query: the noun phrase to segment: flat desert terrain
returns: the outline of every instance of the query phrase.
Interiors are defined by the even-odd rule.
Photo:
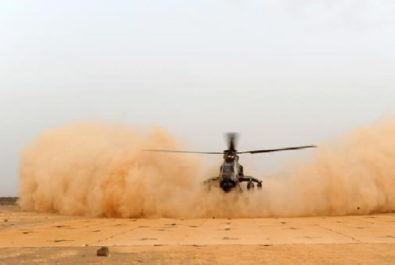
[[[236,219],[168,219],[164,218],[152,219],[129,219],[80,217],[21,211],[16,205],[0,205],[0,264],[279,264],[395,264],[395,214],[386,214],[363,216],[329,217],[278,218]],[[102,246],[109,247],[110,257],[96,257],[96,250]]]

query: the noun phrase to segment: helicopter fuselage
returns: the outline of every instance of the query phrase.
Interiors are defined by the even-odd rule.
[[[240,164],[236,161],[224,161],[220,168],[219,183],[220,187],[226,192],[228,192],[233,188],[239,185],[239,177],[241,173],[240,170]]]
[[[239,157],[237,155],[236,151],[233,152],[227,149],[224,153],[224,160],[220,168],[220,173],[218,177],[219,187],[225,192],[230,192],[233,188],[237,187],[241,188],[240,183],[244,181],[248,182],[247,187],[249,189],[253,187],[253,182],[257,183],[259,189],[261,186],[261,181],[252,177],[244,176],[243,167],[238,161]]]

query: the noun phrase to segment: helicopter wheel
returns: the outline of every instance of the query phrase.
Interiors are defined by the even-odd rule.
[[[249,190],[253,188],[254,188],[254,183],[251,181],[249,181],[247,185],[247,189]]]
[[[260,181],[257,185],[258,190],[259,189],[262,189],[262,183]]]

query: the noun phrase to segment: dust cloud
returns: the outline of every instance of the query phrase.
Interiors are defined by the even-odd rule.
[[[337,215],[380,213],[395,211],[395,118],[386,118],[366,127],[359,128],[331,143],[320,143],[313,156],[308,161],[291,163],[281,172],[262,177],[263,189],[246,192],[233,192],[225,194],[217,188],[207,191],[201,183],[205,178],[204,170],[205,166],[192,155],[151,153],[140,151],[146,148],[156,148],[177,149],[181,146],[171,135],[161,128],[154,128],[147,133],[124,125],[102,124],[75,124],[49,130],[38,136],[36,140],[23,150],[21,162],[19,205],[24,209],[31,210],[57,212],[62,214],[119,217],[178,217],[182,218],[205,217],[247,217]]]
[[[24,209],[31,209],[42,211],[58,212],[64,214],[115,217],[160,216],[187,216],[195,200],[190,200],[191,194],[198,194],[193,190],[199,187],[199,179],[195,179],[193,175],[199,175],[199,163],[190,157],[186,157],[179,154],[164,156],[160,154],[140,151],[146,148],[179,148],[177,141],[161,128],[154,128],[148,132],[142,132],[136,129],[122,125],[81,123],[53,129],[43,133],[32,143],[24,149],[22,153],[20,179],[20,206]]]

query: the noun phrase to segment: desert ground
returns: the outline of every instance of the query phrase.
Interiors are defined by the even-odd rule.
[[[395,264],[395,214],[383,214],[364,216],[320,217],[276,218],[226,219],[211,218],[207,219],[178,219],[158,218],[144,219],[96,218],[21,211],[16,205],[0,205],[0,264],[280,264]],[[102,246],[109,247],[110,257],[96,257],[96,250]]]

